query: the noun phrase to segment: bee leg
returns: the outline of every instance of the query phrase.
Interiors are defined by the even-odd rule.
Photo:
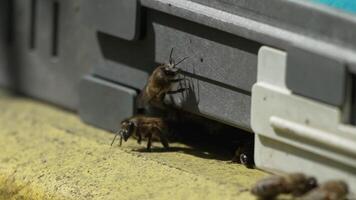
[[[141,130],[140,128],[136,127],[135,134],[137,138],[137,143],[140,144],[141,144],[142,139]]]
[[[184,80],[188,80],[184,78],[176,78],[178,79],[174,79],[168,80],[172,83],[175,83],[180,82]]]
[[[166,138],[167,137],[161,134],[160,135],[160,140],[165,149],[169,149],[169,146],[168,139]]]
[[[167,138],[162,129],[156,126],[156,127],[153,128],[154,133],[155,132],[154,134],[158,136],[159,136],[161,144],[163,145],[165,149],[168,149],[169,147],[169,143]]]
[[[240,155],[242,154],[241,151],[241,147],[238,147],[237,150],[236,150],[234,155],[231,161],[237,163],[241,163]]]
[[[142,138],[142,136],[140,135],[138,135],[137,142],[139,144],[141,144]]]
[[[152,134],[150,134],[146,137],[148,138],[147,147],[147,151],[151,151],[152,139]]]
[[[183,92],[189,88],[179,88],[179,89],[173,91],[169,91],[165,92],[168,94],[174,94]]]

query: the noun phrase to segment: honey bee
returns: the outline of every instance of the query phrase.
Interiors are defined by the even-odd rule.
[[[254,145],[253,138],[246,138],[248,139],[244,139],[242,144],[240,144],[238,148],[237,148],[231,161],[234,162],[239,163],[244,165],[248,168],[253,168],[254,164]]]
[[[254,157],[250,155],[249,152],[245,152],[243,148],[244,147],[239,147],[235,152],[235,154],[232,159],[231,162],[236,163],[242,164],[246,166],[248,168],[253,168],[254,163],[253,160],[250,159]]]
[[[302,200],[341,200],[345,199],[347,194],[348,194],[348,188],[347,184],[343,181],[339,181],[335,180],[333,181],[329,181],[324,183],[318,187],[312,190],[299,199]]]
[[[283,176],[275,175],[261,180],[256,183],[251,190],[251,193],[257,196],[262,199],[270,199],[275,197],[280,194],[286,194],[290,193],[294,196],[300,196],[304,194],[317,186],[317,180],[313,177],[309,177],[301,173],[292,173]]]
[[[137,115],[124,120],[121,123],[121,129],[117,133],[113,139],[111,146],[112,146],[117,136],[120,136],[120,147],[122,144],[122,140],[126,141],[132,136],[136,138],[138,143],[140,144],[143,138],[148,139],[147,146],[147,150],[150,151],[152,143],[152,140],[159,140],[166,149],[170,148],[169,147],[168,140],[166,135],[168,128],[166,124],[165,120],[159,117],[152,117]]]
[[[182,58],[179,62],[175,63],[172,57],[173,51],[172,47],[170,54],[169,63],[167,64],[160,65],[154,70],[150,76],[146,85],[139,95],[138,102],[138,107],[141,108],[147,106],[147,105],[161,108],[165,108],[164,99],[167,94],[173,94],[182,92],[186,90],[186,88],[180,88],[176,90],[172,90],[173,83],[177,83],[185,79],[182,78],[177,78],[177,76],[181,70],[177,66],[189,57]]]

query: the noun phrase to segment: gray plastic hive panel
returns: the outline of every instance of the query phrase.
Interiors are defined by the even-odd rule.
[[[143,88],[146,83],[148,75],[152,72],[152,70],[159,64],[154,62],[154,53],[153,36],[152,29],[149,28],[148,32],[150,33],[144,40],[134,41],[127,41],[123,39],[116,37],[111,36],[107,34],[102,33],[98,33],[97,36],[103,58],[104,59],[103,64],[93,66],[93,73],[97,75],[113,81],[139,89]]]
[[[355,50],[354,38],[356,37],[356,32],[354,28],[356,20],[355,20],[354,16],[334,10],[325,6],[310,1],[298,0],[271,0],[267,1],[253,0],[244,1],[228,0],[192,0],[192,1],[238,15],[246,16],[250,18],[255,19],[269,25],[285,28],[304,34],[306,33],[313,38],[329,40],[329,42],[341,42],[349,47],[353,46]]]
[[[346,72],[346,66],[341,62],[306,51],[294,48],[289,50],[288,49],[286,81],[288,88],[292,90],[294,93],[321,101],[336,106],[340,106],[345,102]]]
[[[355,16],[344,14],[330,9],[324,6],[305,1],[293,0],[274,0],[266,2],[251,1],[216,0],[206,1],[196,0],[196,2],[184,0],[141,0],[141,4],[149,8],[157,10],[201,24],[254,41],[281,49],[288,49],[294,46],[300,48],[304,48],[324,56],[346,61],[350,63],[356,64],[356,57],[354,56],[356,47],[353,41],[356,34],[356,30],[353,28],[356,24]],[[330,24],[337,28],[330,29]]]
[[[89,24],[96,28],[100,31],[128,40],[132,40],[136,39],[139,35],[139,17],[139,8],[137,0],[83,0],[82,5],[83,21],[87,24]]]
[[[0,85],[5,86],[9,85],[8,62],[7,64],[8,59],[10,38],[9,31],[9,25],[10,19],[9,17],[11,13],[9,11],[11,10],[10,1],[6,1],[2,0],[2,4],[0,7]]]
[[[194,75],[189,73],[185,73],[185,77],[188,81],[182,84],[175,86],[177,87],[188,88],[184,92],[168,96],[167,95],[166,101],[174,104],[175,106],[187,111],[215,120],[237,127],[247,130],[250,130],[250,110],[251,98],[250,94],[247,94],[233,88],[223,86],[207,79],[203,79]]]
[[[82,75],[88,72],[91,67],[99,61],[100,56],[94,34],[85,26],[81,24],[79,12],[80,10],[80,0],[69,1],[61,0],[41,0],[23,1],[17,0],[13,1],[15,10],[13,42],[9,48],[11,56],[9,59],[9,65],[13,74],[12,80],[15,87],[25,94],[60,105],[70,109],[76,109],[78,102],[78,96],[77,85]]]
[[[117,131],[119,127],[119,123],[125,118],[132,116],[134,112],[134,104],[136,95],[136,91],[95,77],[90,76],[86,76],[81,80],[79,95],[80,93],[80,100],[79,113],[82,119],[86,122],[105,129],[112,131]]]

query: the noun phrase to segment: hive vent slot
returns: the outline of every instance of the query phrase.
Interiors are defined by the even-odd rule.
[[[58,56],[58,47],[59,37],[58,39],[59,31],[59,21],[60,9],[60,5],[56,0],[53,4],[53,13],[52,20],[53,18],[52,29],[52,56]]]

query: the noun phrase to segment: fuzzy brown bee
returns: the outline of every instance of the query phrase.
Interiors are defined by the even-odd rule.
[[[170,54],[169,63],[165,64],[159,66],[154,70],[150,76],[146,85],[139,95],[138,102],[138,107],[141,108],[147,106],[147,105],[161,108],[165,108],[164,99],[167,94],[172,94],[182,92],[187,89],[182,88],[172,91],[172,87],[173,83],[177,83],[183,80],[182,78],[177,78],[178,73],[179,75],[180,69],[176,67],[188,57],[182,59],[176,64],[172,57],[173,47]]]
[[[152,140],[159,140],[165,148],[169,148],[168,140],[166,135],[168,128],[165,121],[161,118],[157,117],[150,117],[139,115],[123,120],[121,123],[121,128],[115,136],[111,144],[112,145],[119,134],[120,138],[120,147],[122,143],[122,140],[127,141],[129,137],[134,136],[137,140],[139,145],[144,137],[148,140],[147,145],[147,150],[151,150]]]
[[[304,196],[299,199],[302,200],[341,200],[345,199],[347,194],[348,194],[348,187],[346,183],[342,181],[328,181],[304,195]]]
[[[317,182],[315,178],[307,176],[301,173],[292,173],[284,176],[280,176],[276,175],[263,179],[256,183],[254,187],[251,189],[251,193],[263,199],[268,199],[273,198],[280,194],[286,194],[290,193],[294,196],[300,196],[304,194],[317,186]]]

